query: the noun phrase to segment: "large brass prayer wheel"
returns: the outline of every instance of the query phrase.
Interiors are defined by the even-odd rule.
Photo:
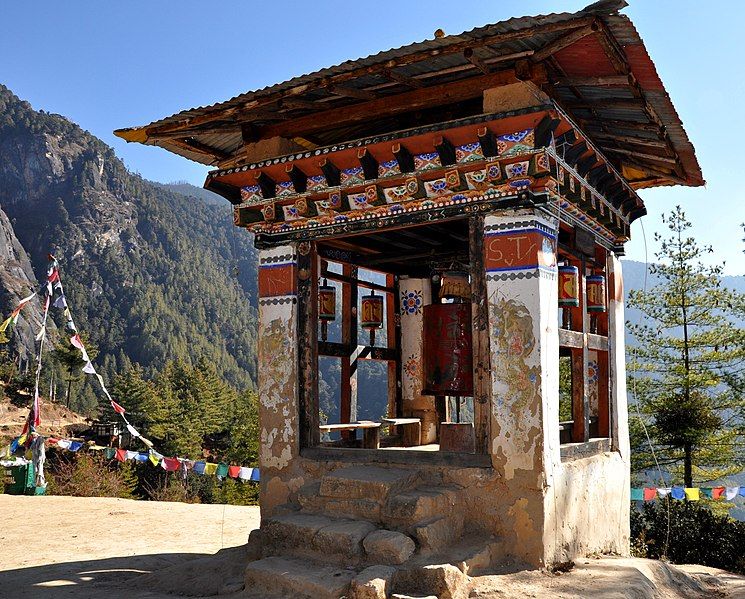
[[[473,394],[471,303],[451,303],[426,305],[423,310],[423,351],[424,385],[422,393],[430,395],[472,396]]]

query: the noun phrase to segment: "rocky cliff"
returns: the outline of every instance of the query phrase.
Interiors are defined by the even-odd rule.
[[[101,351],[97,366],[110,377],[136,363],[155,373],[169,360],[180,359],[190,363],[202,358],[208,360],[222,377],[239,387],[251,387],[255,378],[255,304],[256,258],[249,235],[234,230],[228,204],[212,205],[146,181],[126,170],[111,148],[62,116],[37,111],[0,85],[0,206],[7,216],[0,223],[0,249],[9,261],[0,283],[5,314],[15,295],[35,285],[32,273],[44,273],[48,251],[54,253],[60,262],[65,288],[77,325]],[[84,410],[96,406],[93,387],[84,392],[86,405],[74,406]],[[28,350],[28,338],[21,345]]]

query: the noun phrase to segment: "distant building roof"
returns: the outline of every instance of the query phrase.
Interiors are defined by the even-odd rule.
[[[390,130],[393,119],[409,106],[411,110],[480,98],[483,89],[494,85],[495,78],[508,75],[534,81],[574,120],[635,188],[679,184],[699,187],[704,181],[694,150],[679,117],[632,22],[617,12],[626,6],[625,0],[601,0],[578,12],[515,18],[455,35],[442,36],[346,62],[208,106],[189,109],[144,126],[117,130],[116,134],[123,139],[158,146],[201,163],[222,167],[238,165],[246,143],[273,137],[288,137],[306,149]],[[467,94],[450,99],[439,92],[452,84],[472,79]]]

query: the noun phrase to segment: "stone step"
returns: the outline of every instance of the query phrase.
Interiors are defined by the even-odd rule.
[[[418,471],[395,468],[385,468],[374,466],[352,466],[339,469],[327,474],[322,478],[319,490],[321,497],[340,499],[365,499],[381,502],[385,502],[390,496],[415,487],[418,480]]]
[[[297,500],[302,511],[309,513],[321,513],[328,516],[355,519],[362,519],[374,522],[381,522],[381,502],[370,499],[343,499],[324,497],[320,495],[320,480],[305,485],[298,491]]]
[[[276,557],[268,557],[263,559],[249,563],[245,571],[245,587],[246,591],[257,596],[266,596],[275,595],[300,599],[338,599],[346,596],[351,582],[357,573],[353,570],[337,568],[303,559]]]
[[[405,564],[407,568],[423,567],[433,563],[448,563],[453,565],[468,576],[477,576],[485,573],[492,569],[504,555],[504,546],[500,539],[495,537],[477,533],[472,533],[463,537],[437,554],[418,554]]]
[[[463,534],[464,522],[464,517],[462,513],[454,512],[446,516],[437,517],[418,523],[411,528],[411,534],[416,540],[421,553],[428,554],[442,552],[452,545],[456,544]]]
[[[261,528],[265,546],[265,552],[271,555],[285,554],[296,555],[317,555],[320,559],[340,561],[351,564],[360,562],[364,556],[362,542],[367,535],[376,529],[375,524],[362,520],[334,519],[326,516],[299,512],[274,516],[265,520]]]
[[[383,520],[387,523],[394,523],[417,522],[448,515],[455,509],[459,501],[460,488],[449,486],[440,486],[438,487],[423,487],[397,494],[392,496],[384,507],[382,513]]]

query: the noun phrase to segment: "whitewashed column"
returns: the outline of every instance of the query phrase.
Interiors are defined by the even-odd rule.
[[[493,466],[505,483],[505,495],[501,498],[514,528],[507,533],[513,538],[504,540],[519,548],[524,557],[533,563],[545,561],[546,549],[544,534],[547,507],[544,503],[546,488],[554,484],[554,472],[560,468],[558,397],[558,331],[556,246],[559,220],[538,210],[523,209],[486,216],[484,232],[484,258],[489,315],[492,397],[489,449]]]
[[[431,284],[428,278],[403,278],[399,279],[400,299],[402,378],[402,392],[403,414],[410,417],[418,417],[422,419],[422,443],[434,443],[436,439],[436,429],[437,419],[433,396],[422,395],[423,379],[423,308],[431,303]]]
[[[270,513],[274,503],[283,499],[273,500],[271,489],[273,478],[289,467],[292,460],[299,455],[297,323],[297,257],[295,247],[290,244],[279,247],[259,250],[259,318],[258,341],[258,383],[260,431],[261,503],[263,513]]]

